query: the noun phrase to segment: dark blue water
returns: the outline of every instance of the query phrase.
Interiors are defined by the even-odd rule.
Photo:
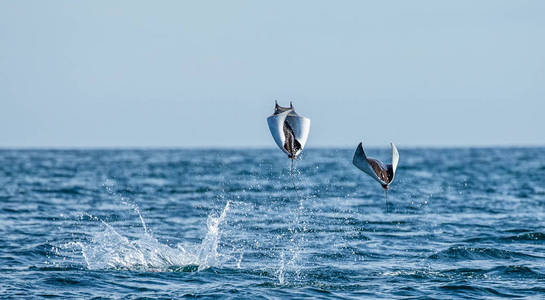
[[[11,298],[38,296],[81,297],[158,297],[305,298],[391,298],[420,297],[424,298],[545,297],[545,148],[463,149],[400,149],[400,164],[386,206],[383,189],[377,183],[351,165],[353,149],[306,149],[302,160],[296,162],[295,192],[289,174],[289,160],[279,150],[99,150],[57,151],[0,150],[0,296]],[[369,155],[388,160],[388,149],[369,149]]]

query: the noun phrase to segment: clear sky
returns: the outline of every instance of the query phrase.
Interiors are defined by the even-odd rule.
[[[390,140],[401,146],[545,145],[545,1],[473,1],[107,1],[0,1],[0,147],[276,147],[266,125],[266,117],[272,113],[275,99],[286,106],[292,99],[298,112],[313,121],[307,146],[355,147],[360,139],[370,145],[386,145]]]

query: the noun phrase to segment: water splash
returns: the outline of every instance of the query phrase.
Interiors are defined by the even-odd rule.
[[[280,285],[283,285],[284,283],[284,278],[285,260],[285,255],[283,249],[280,254],[280,265],[277,271],[276,270],[276,275]]]
[[[277,279],[280,285],[286,284],[286,277],[289,277],[288,282],[298,282],[301,278],[301,271],[302,267],[301,254],[305,245],[305,240],[306,222],[304,217],[306,212],[304,203],[307,198],[306,194],[301,194],[297,188],[296,189],[295,181],[301,174],[299,170],[294,167],[292,162],[289,175],[292,181],[295,196],[297,200],[297,206],[289,210],[289,214],[291,215],[291,222],[288,223],[289,238],[280,253],[280,259],[279,264],[275,273]]]
[[[79,248],[88,268],[92,270],[113,269],[147,271],[164,271],[184,269],[191,266],[195,267],[200,271],[221,264],[218,248],[221,235],[220,225],[225,221],[230,204],[229,200],[219,216],[210,215],[207,220],[207,233],[200,244],[185,246],[178,244],[174,247],[161,243],[149,232],[144,220],[137,207],[132,207],[139,215],[145,232],[137,233],[135,238],[130,238],[121,234],[111,225],[106,222],[95,217],[90,219],[100,221],[104,230],[94,233],[89,241],[81,241],[70,244]]]
[[[228,201],[219,217],[209,216],[207,220],[207,233],[201,244],[198,255],[199,266],[199,270],[202,270],[214,265],[216,263],[218,256],[218,244],[220,237],[220,233],[219,226],[225,218],[230,206],[230,201]]]
[[[149,234],[147,225],[139,209],[138,205],[130,201],[124,197],[121,197],[121,200],[123,204],[127,205],[133,209],[138,216],[145,233],[148,234]]]
[[[243,259],[244,251],[242,250],[240,251],[239,260],[238,258],[237,263],[236,265],[238,269],[241,269],[241,264]]]

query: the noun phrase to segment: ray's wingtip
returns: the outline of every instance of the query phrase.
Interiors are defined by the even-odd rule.
[[[397,147],[393,142],[389,143],[391,144],[391,148],[397,152],[398,150],[397,151]]]
[[[358,163],[357,163],[360,158],[364,152],[363,147],[363,142],[361,141],[356,148],[355,152],[354,153],[352,162],[355,166],[359,168]]]

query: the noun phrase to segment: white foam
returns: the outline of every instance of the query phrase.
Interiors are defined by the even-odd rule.
[[[217,252],[221,234],[220,226],[226,217],[230,204],[229,200],[219,216],[210,215],[207,220],[207,233],[200,244],[185,246],[179,244],[174,247],[161,243],[149,232],[142,216],[135,205],[130,205],[138,214],[142,224],[143,232],[137,233],[135,238],[130,238],[121,234],[111,225],[102,220],[104,231],[94,232],[90,241],[71,243],[80,248],[83,257],[89,269],[95,270],[108,269],[120,269],[144,271],[164,271],[191,266],[197,266],[199,271],[216,266],[220,263],[221,255]]]

